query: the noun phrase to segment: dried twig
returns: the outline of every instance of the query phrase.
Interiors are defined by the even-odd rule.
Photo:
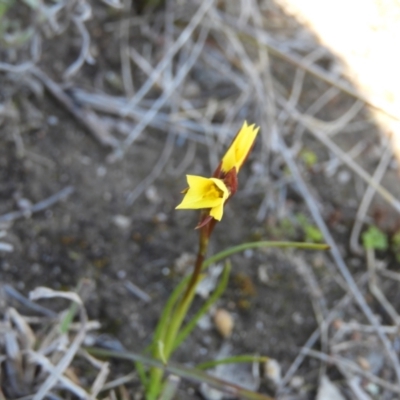
[[[350,237],[350,247],[353,252],[360,255],[363,253],[363,249],[361,247],[358,242],[359,237],[364,221],[365,216],[368,210],[371,203],[376,190],[373,186],[369,185],[365,193],[356,214],[355,222],[352,229]],[[372,177],[375,182],[380,183],[390,163],[391,159],[391,155],[392,151],[388,142],[379,163]]]
[[[331,247],[330,252],[341,274],[345,280],[357,303],[368,320],[375,329],[384,346],[387,355],[391,361],[395,371],[397,379],[400,383],[400,363],[392,344],[380,327],[380,323],[365,300],[348,269],[333,238],[328,229],[321,215],[319,210],[304,181],[291,154],[283,140],[281,138],[279,144],[280,144],[281,152],[290,170],[315,222],[319,229],[322,233],[327,244]]]
[[[124,285],[128,291],[134,295],[136,297],[147,303],[151,302],[152,299],[151,298],[146,292],[130,281],[126,281],[124,284]]]
[[[55,194],[46,199],[39,202],[26,209],[18,211],[11,212],[0,216],[0,222],[10,222],[20,218],[22,218],[49,208],[58,202],[63,200],[73,193],[75,189],[71,186],[68,186]]]
[[[304,360],[306,353],[304,352],[300,352],[290,366],[282,380],[280,384],[279,392],[280,393],[294,375]],[[353,301],[353,294],[349,291],[335,306],[329,313],[324,320],[324,324],[328,327],[337,316],[341,309]],[[303,346],[302,349],[311,349],[320,337],[321,332],[318,327],[317,331],[316,329]],[[366,282],[368,278],[368,274],[366,272],[359,280],[357,283],[357,286],[362,286]],[[376,332],[375,328],[371,327],[374,333]]]
[[[129,20],[121,19],[120,24],[120,50],[121,70],[122,78],[124,85],[126,97],[132,97],[134,94],[134,87],[132,78],[132,74],[129,56]],[[131,8],[132,4],[131,0],[124,0],[124,8],[125,12],[129,15]]]
[[[287,108],[290,113],[292,118],[305,125],[312,135],[327,147],[331,151],[335,154],[349,167],[359,176],[377,191],[396,211],[400,212],[400,202],[386,189],[378,183],[362,168],[350,157],[342,150],[324,133],[315,127],[315,123],[307,116],[303,115],[293,108],[281,97],[277,100],[282,106]],[[352,112],[350,116],[355,115]]]
[[[208,0],[203,2],[194,15],[189,23],[174,43],[162,60],[154,70],[152,75],[129,102],[126,107],[122,110],[122,115],[127,115],[131,109],[133,109],[144,97],[152,87],[154,83],[158,81],[164,71],[170,64],[172,59],[180,49],[190,38],[195,30],[202,20],[205,15],[213,4],[215,0]]]
[[[369,372],[364,370],[356,364],[342,357],[336,355],[334,356],[330,356],[314,350],[308,349],[303,349],[302,352],[309,356],[322,360],[326,362],[335,364],[340,365],[351,372],[359,375],[378,385],[383,387],[388,390],[395,393],[400,393],[400,386],[391,383],[384,379],[380,378]]]
[[[119,146],[119,142],[107,131],[95,113],[78,106],[72,100],[59,85],[52,80],[41,70],[35,67],[31,69],[32,74],[42,82],[51,95],[73,115],[99,142],[101,144],[106,147],[116,148]]]
[[[321,343],[321,351],[325,354],[328,350],[328,324],[324,323],[328,314],[326,300],[314,274],[311,268],[303,259],[296,257],[292,257],[291,260],[296,267],[297,272],[302,277],[308,288],[310,295],[311,301],[319,328]],[[320,378],[325,375],[325,366],[322,364],[319,374]]]
[[[235,18],[225,13],[218,11],[220,18],[236,30],[243,32],[244,38],[253,41],[266,47],[270,53],[278,57],[299,68],[303,69],[320,80],[324,81],[337,88],[343,92],[363,102],[373,108],[396,120],[400,120],[400,115],[396,114],[363,95],[346,83],[314,64],[305,64],[299,56],[285,49],[266,32],[262,30],[243,24],[238,24]]]
[[[40,305],[35,303],[28,299],[11,286],[7,284],[3,286],[5,293],[12,298],[13,298],[22,304],[26,307],[47,317],[51,318],[55,318],[59,315],[58,314]]]
[[[50,374],[43,383],[38,391],[33,398],[33,400],[41,400],[46,397],[49,391],[57,382],[62,376],[64,372],[68,367],[84,340],[86,332],[87,317],[86,312],[78,295],[72,292],[64,292],[54,291],[48,288],[40,287],[30,293],[30,300],[37,300],[43,298],[64,298],[72,301],[79,306],[79,311],[81,327],[68,349],[59,362],[55,367],[51,369]]]
[[[82,39],[81,51],[78,57],[74,63],[70,65],[64,73],[64,78],[69,79],[78,72],[83,65],[85,61],[87,61],[92,64],[94,63],[94,59],[90,56],[90,36],[85,25],[84,26],[84,21],[90,18],[91,14],[91,10],[90,6],[86,3],[86,10],[84,10],[81,16],[74,16],[72,19],[80,34]]]
[[[149,111],[145,114],[134,129],[125,140],[120,151],[115,152],[113,157],[109,159],[112,161],[120,157],[137,138],[147,126],[172,94],[177,87],[181,84],[192,67],[198,58],[203,47],[208,33],[208,28],[202,28],[200,32],[198,41],[194,47],[189,57],[176,75],[173,81],[153,105]],[[132,108],[132,105],[129,105],[128,110]]]
[[[387,299],[378,285],[377,280],[376,271],[376,267],[375,250],[371,248],[366,249],[368,272],[369,270],[369,287],[371,292],[378,301],[397,327],[400,327],[400,316],[392,305]]]

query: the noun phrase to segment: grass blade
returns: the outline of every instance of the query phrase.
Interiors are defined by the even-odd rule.
[[[248,249],[273,247],[278,248],[293,248],[307,250],[329,250],[330,246],[326,244],[307,243],[301,242],[287,242],[265,241],[260,241],[258,242],[250,242],[231,247],[218,253],[204,261],[203,265],[203,269],[207,268],[212,264],[222,260],[227,257],[236,253],[244,251]]]
[[[265,362],[269,360],[269,357],[262,356],[246,355],[240,355],[236,356],[228,357],[227,358],[216,360],[208,361],[197,365],[196,368],[199,369],[204,370],[213,368],[218,365],[227,364],[242,363]]]
[[[274,400],[268,395],[260,394],[250,390],[244,389],[234,384],[212,376],[200,370],[183,366],[170,362],[166,365],[157,360],[146,356],[131,352],[119,352],[96,348],[85,348],[89,353],[93,355],[102,357],[124,359],[130,361],[137,361],[151,367],[158,368],[162,370],[189,380],[195,382],[202,383],[206,383],[216,389],[224,392],[234,397],[241,398],[247,400]]]
[[[227,262],[223,271],[222,277],[217,287],[209,298],[195,315],[180,332],[176,338],[173,347],[173,351],[180,346],[180,345],[192,331],[196,325],[198,321],[204,314],[208,312],[209,308],[219,299],[224,292],[227,286],[231,269],[231,265],[230,262]]]

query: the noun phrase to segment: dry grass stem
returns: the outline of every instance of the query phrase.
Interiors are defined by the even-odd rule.
[[[350,237],[350,247],[353,252],[357,254],[362,254],[363,250],[359,244],[359,238],[364,221],[366,215],[376,191],[376,189],[371,185],[369,185],[366,190],[363,197],[357,212],[355,222],[352,229]],[[390,147],[389,143],[387,143],[384,152],[383,152],[379,163],[372,177],[373,180],[379,184],[383,177],[386,171],[389,166],[391,159],[392,151]]]

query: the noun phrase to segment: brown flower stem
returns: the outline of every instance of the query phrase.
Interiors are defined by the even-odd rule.
[[[194,269],[186,290],[182,300],[184,303],[186,299],[197,284],[201,273],[203,263],[208,249],[209,239],[217,221],[213,219],[204,226],[200,228],[199,239],[199,247]],[[205,216],[202,214],[202,218]]]
[[[185,302],[185,300],[196,285],[200,276],[201,271],[204,260],[207,252],[208,244],[208,239],[204,238],[203,230],[208,230],[206,225],[206,227],[202,228],[201,227],[199,248],[195,264],[194,269],[184,295],[181,302]]]
[[[217,221],[213,219],[205,225],[199,228],[199,247],[194,269],[184,294],[177,304],[176,309],[172,317],[164,337],[163,344],[162,355],[158,349],[155,357],[167,363],[174,350],[174,344],[180,328],[193,300],[195,293],[195,289],[200,279],[203,265],[207,252],[210,236],[214,228]],[[157,368],[151,368],[150,379],[151,386],[148,393],[150,399],[155,399],[158,395],[161,388],[161,382],[163,375],[163,371]],[[200,220],[209,214],[207,212],[203,212]]]

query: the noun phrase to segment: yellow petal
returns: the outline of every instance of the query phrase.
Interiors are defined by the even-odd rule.
[[[214,178],[204,178],[199,176],[187,175],[187,180],[189,187],[181,203],[175,209],[197,209],[208,208],[213,209],[214,207],[218,207],[223,204],[230,194],[226,186],[222,180]]]
[[[255,124],[249,126],[246,121],[245,121],[242,127],[236,136],[231,145],[228,149],[222,160],[221,170],[226,173],[235,167],[237,173],[246,159],[253,145],[259,130],[259,127],[255,127]]]
[[[219,221],[222,219],[223,211],[223,203],[221,203],[221,204],[215,207],[211,208],[210,213],[211,216],[215,219]]]

